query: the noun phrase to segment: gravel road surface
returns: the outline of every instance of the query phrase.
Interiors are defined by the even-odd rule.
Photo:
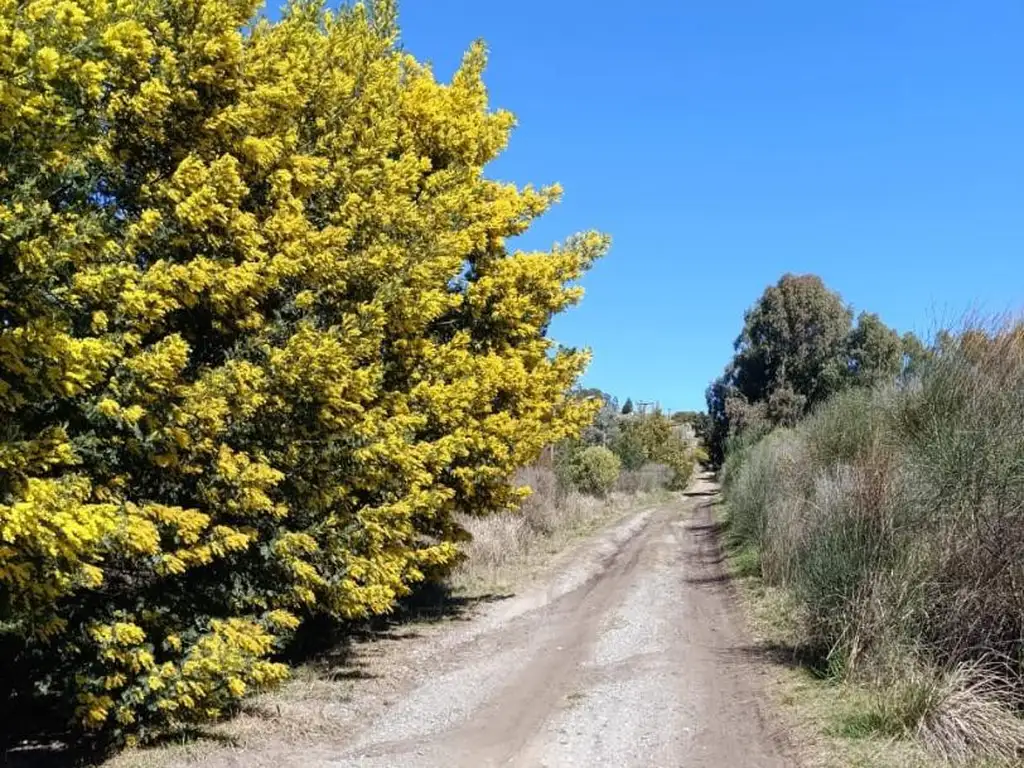
[[[237,754],[227,762],[233,765],[398,767],[467,766],[655,768],[664,767],[780,768],[796,763],[786,758],[785,742],[767,714],[760,690],[760,665],[742,650],[749,645],[736,616],[718,545],[711,504],[717,491],[709,478],[701,478],[685,498],[637,514],[576,548],[547,581],[516,597],[492,603],[468,622],[455,622],[437,633],[394,644],[387,652],[402,655],[403,674],[385,690],[368,690],[336,711],[345,734],[334,743],[259,754]]]

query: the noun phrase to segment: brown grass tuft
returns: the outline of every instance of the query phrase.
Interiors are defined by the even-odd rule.
[[[523,503],[519,510],[510,510],[483,517],[465,517],[460,522],[472,538],[462,549],[466,557],[450,579],[456,590],[468,593],[511,587],[521,582],[547,554],[560,549],[569,541],[631,510],[662,497],[665,492],[663,486],[654,481],[641,483],[641,488],[652,487],[652,491],[638,490],[630,493],[614,492],[601,499],[574,491],[560,493],[555,475],[550,469],[535,466],[524,469],[517,476],[515,484],[532,488],[533,492]],[[660,478],[656,470],[653,475]]]
[[[1024,756],[1024,722],[1016,714],[1020,707],[1020,697],[1007,687],[1001,677],[979,664],[965,663],[934,680],[927,704],[917,724],[917,734],[928,749],[952,763],[965,764],[978,757],[998,761],[1013,761]]]
[[[835,397],[794,428],[777,430],[753,445],[741,445],[727,459],[724,471],[730,537],[747,570],[790,594],[803,616],[801,646],[829,649],[825,670],[832,678],[867,684],[878,692],[875,705],[849,719],[849,732],[872,731],[895,737],[916,736],[941,758],[962,763],[971,755],[1000,760],[1024,756],[1024,538],[1024,325],[984,330],[971,329],[946,339],[918,378],[877,388],[847,391]],[[992,658],[1008,660],[992,666]]]

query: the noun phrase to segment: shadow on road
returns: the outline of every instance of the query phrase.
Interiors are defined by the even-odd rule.
[[[728,649],[727,654],[743,660],[758,660],[794,669],[801,669],[820,679],[830,678],[829,663],[829,651],[827,647],[807,644],[795,645],[765,642]]]
[[[695,535],[701,545],[694,554],[699,564],[710,567],[709,572],[703,575],[685,579],[686,584],[713,589],[734,588],[736,577],[727,564],[730,543],[728,521],[709,517],[692,520],[685,527]],[[761,662],[803,670],[818,678],[824,679],[830,676],[829,647],[810,644],[792,644],[764,641],[723,649],[721,654],[738,662]],[[713,506],[721,502],[711,502],[706,506]]]
[[[441,583],[427,583],[399,602],[391,613],[357,622],[339,622],[324,618],[315,618],[304,623],[287,649],[280,659],[293,667],[305,665],[314,669],[318,678],[327,680],[350,679],[369,679],[375,676],[368,672],[355,651],[361,645],[380,642],[392,642],[415,639],[421,636],[416,626],[453,621],[471,621],[477,607],[510,598],[512,594],[489,594],[473,597],[465,597],[453,593],[448,585]]]
[[[446,584],[428,583],[400,601],[390,614],[361,621],[337,622],[320,617],[308,620],[277,659],[295,667],[305,667],[318,681],[370,680],[376,677],[358,651],[359,647],[369,643],[402,641],[421,637],[416,627],[448,621],[470,621],[478,606],[507,599],[512,594],[490,594],[469,598],[454,594]],[[54,712],[6,689],[11,685],[12,677],[0,663],[0,768],[63,768],[98,765],[115,751],[111,746],[78,736],[66,728],[66,721],[54,716]],[[210,727],[183,727],[166,733],[149,743],[153,746],[204,741],[232,746],[233,738]],[[257,699],[243,701],[237,711],[259,716],[266,714]]]

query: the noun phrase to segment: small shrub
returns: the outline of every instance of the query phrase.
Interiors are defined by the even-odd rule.
[[[574,464],[573,480],[575,485],[581,492],[600,497],[607,495],[615,485],[620,475],[621,463],[618,457],[608,449],[600,446],[592,446],[581,451]]]
[[[760,576],[762,571],[761,557],[758,549],[750,544],[745,544],[734,548],[730,553],[730,558],[732,566],[731,570],[737,576],[741,578],[754,577]]]

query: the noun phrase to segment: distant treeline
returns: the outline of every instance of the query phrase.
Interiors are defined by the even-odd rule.
[[[743,329],[734,344],[735,355],[723,374],[710,385],[707,391],[709,426],[706,440],[712,460],[719,464],[723,460],[727,438],[750,429],[760,434],[779,424],[790,426],[834,394],[847,388],[888,382],[917,370],[933,353],[914,333],[901,335],[884,324],[876,313],[861,312],[854,323],[854,311],[816,275],[786,275],[765,290],[762,296],[745,314]]]

